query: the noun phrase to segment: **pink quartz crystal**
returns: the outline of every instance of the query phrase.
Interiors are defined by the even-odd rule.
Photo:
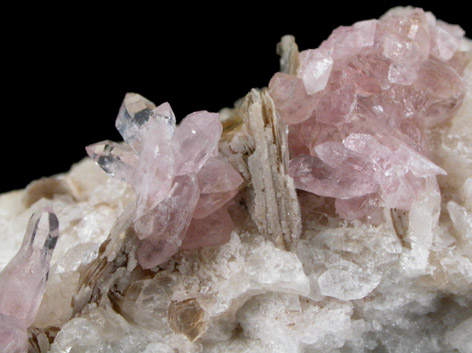
[[[169,104],[165,103],[157,107],[153,103],[137,94],[127,93],[116,121],[116,125],[126,144],[118,144],[106,141],[91,145],[86,148],[89,155],[107,174],[121,179],[134,187],[137,197],[137,204],[134,222],[134,228],[140,241],[137,256],[142,268],[151,268],[165,262],[185,244],[186,249],[217,245],[227,242],[233,227],[232,221],[224,207],[237,193],[243,179],[228,162],[218,158],[218,143],[222,133],[222,125],[218,114],[201,111],[190,114],[177,127],[175,117]]]
[[[203,111],[193,113],[187,116],[180,124],[175,133],[172,143],[173,150],[176,160],[177,169],[176,171],[177,175],[192,173],[197,173],[209,159],[211,155],[218,155],[218,143],[222,133],[222,125],[220,121],[219,114]]]
[[[199,219],[195,218],[191,222],[188,230],[182,245],[182,249],[192,249],[207,246],[221,245],[229,241],[231,232],[234,226],[231,218],[228,212],[224,207],[221,207],[207,217]]]
[[[298,75],[302,80],[307,94],[311,95],[325,88],[329,78],[333,64],[333,60],[329,50],[319,49],[309,50],[300,53],[300,66]]]
[[[408,209],[429,177],[446,173],[429,159],[428,130],[446,122],[461,103],[464,93],[464,85],[461,76],[463,66],[458,48],[464,34],[460,27],[437,20],[434,15],[421,9],[408,7],[392,9],[380,19],[359,22],[349,27],[339,27],[318,49],[302,51],[297,75],[275,74],[269,84],[269,90],[283,121],[289,125],[290,174],[294,179],[296,187],[316,194],[335,198],[337,214],[348,220],[366,219],[378,224],[379,207]]]
[[[40,213],[36,213],[31,216],[22,244],[18,252],[0,274],[0,346],[3,352],[23,353],[27,351],[27,330],[34,320],[43,296],[48,275],[51,257],[59,235],[59,227],[58,220],[54,213],[47,211]]]
[[[294,76],[283,73],[276,73],[271,80],[270,87],[278,87],[272,90],[273,99],[275,99],[278,103],[278,110],[286,117],[285,122],[288,124],[298,124],[310,118],[311,115],[315,107],[315,103],[306,92],[303,82]]]

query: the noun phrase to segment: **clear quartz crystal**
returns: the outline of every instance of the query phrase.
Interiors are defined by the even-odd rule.
[[[96,163],[101,167],[104,172],[113,177],[119,178],[123,181],[132,181],[134,171],[137,166],[138,160],[136,156],[128,145],[120,144],[108,140],[87,146],[87,152]]]
[[[127,143],[137,152],[141,150],[142,146],[142,137],[140,131],[148,121],[152,110],[157,107],[153,103],[136,93],[127,93],[121,107],[115,124],[117,129],[120,133],[126,143]]]

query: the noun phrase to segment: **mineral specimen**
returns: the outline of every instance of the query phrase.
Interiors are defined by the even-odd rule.
[[[87,147],[90,158],[77,164],[68,173],[34,181],[24,190],[0,195],[0,267],[14,268],[24,275],[32,274],[13,257],[30,213],[52,207],[61,222],[61,235],[51,260],[51,268],[39,309],[40,289],[27,297],[4,295],[5,289],[18,287],[1,277],[0,305],[2,340],[15,338],[23,351],[42,352],[190,352],[331,353],[390,352],[472,352],[472,43],[458,26],[449,25],[418,8],[395,8],[378,20],[369,20],[336,29],[319,48],[299,52],[293,36],[284,36],[277,47],[282,71],[274,75],[268,89],[252,90],[241,100],[217,114],[193,112],[177,126],[169,104],[157,106],[139,95],[128,93],[115,123],[126,143],[103,142]],[[10,300],[22,300],[18,310],[11,310]],[[44,289],[44,277],[35,277]],[[20,316],[28,311],[27,323]]]

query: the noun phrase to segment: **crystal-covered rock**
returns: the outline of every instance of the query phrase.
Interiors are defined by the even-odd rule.
[[[88,149],[110,160],[108,173],[115,172],[115,179],[99,171],[90,159],[74,165],[70,172],[35,181],[26,188],[0,195],[0,270],[18,251],[29,215],[44,209],[54,209],[61,222],[61,235],[53,254],[46,288],[34,321],[27,328],[11,315],[0,315],[0,351],[24,353],[27,349],[37,352],[147,352],[226,353],[243,352],[470,352],[472,320],[472,54],[472,42],[463,38],[451,59],[435,53],[435,40],[423,43],[425,33],[434,38],[433,26],[440,24],[431,14],[409,8],[396,8],[378,21],[367,21],[374,31],[359,26],[341,28],[328,40],[344,45],[332,51],[333,64],[326,88],[309,96],[301,79],[295,76],[299,55],[292,37],[279,46],[283,61],[286,82],[295,82],[304,93],[291,107],[292,93],[280,92],[272,80],[271,94],[285,100],[278,113],[267,90],[254,90],[234,109],[223,109],[224,136],[199,170],[176,176],[177,160],[165,142],[173,140],[175,127],[168,104],[153,109],[138,130],[141,145],[138,152],[129,145],[107,143]],[[415,59],[420,67],[430,64],[442,71],[437,77],[449,77],[447,67],[452,67],[461,78],[449,87],[438,82],[420,83],[421,72],[409,77],[401,59],[393,56],[398,64],[382,55],[386,38],[396,26],[401,27],[393,37],[399,44],[410,46],[412,55],[429,51],[428,58]],[[317,163],[306,180],[318,190],[338,193],[334,199],[294,190],[294,179],[288,175],[288,150],[294,162],[310,157]],[[129,178],[135,185],[144,184],[139,192],[117,178],[121,163],[128,162],[122,148],[137,162]],[[188,249],[152,271],[137,267],[138,259],[149,268],[171,256],[179,248]],[[288,127],[278,118],[305,102],[304,113],[286,120]],[[350,179],[355,187],[369,194],[345,199],[338,197],[352,192],[345,181]],[[226,164],[228,160],[246,178],[246,189],[234,187],[242,179]],[[136,194],[148,190],[149,198],[139,197],[141,217],[137,218]],[[147,162],[162,166],[164,156],[169,169],[155,171]],[[36,238],[44,231],[48,217],[41,217]],[[366,30],[366,47],[355,38]],[[162,185],[166,172],[170,177],[170,187]],[[17,312],[29,310],[31,302],[25,302]],[[145,136],[157,126],[162,133]],[[224,204],[238,192],[240,199]],[[391,67],[400,68],[395,78]],[[467,89],[461,104],[462,87]]]

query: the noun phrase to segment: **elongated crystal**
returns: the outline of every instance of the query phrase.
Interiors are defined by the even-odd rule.
[[[134,176],[134,171],[137,167],[138,163],[138,159],[129,146],[130,145],[120,144],[107,140],[87,146],[86,150],[89,156],[101,167],[104,172],[113,177],[115,177],[129,183],[133,181]]]
[[[140,95],[135,93],[127,93],[121,107],[115,124],[118,131],[119,131],[125,142],[129,144],[136,152],[141,150],[142,144],[142,137],[140,133],[141,128],[148,122],[151,111],[156,107],[153,103]]]
[[[19,251],[3,270],[0,274],[0,346],[6,352],[26,352],[27,335],[25,330],[33,323],[44,293],[49,271],[50,262],[59,234],[59,222],[52,210],[33,214],[29,221],[28,226]]]
[[[152,268],[170,259],[177,251],[181,246],[199,197],[199,190],[198,183],[195,173],[177,177],[170,195],[162,202],[158,204],[156,208],[151,210],[145,217],[148,221],[144,224],[139,220],[135,223],[135,228],[145,239],[141,244],[137,254],[142,267],[146,269]]]

